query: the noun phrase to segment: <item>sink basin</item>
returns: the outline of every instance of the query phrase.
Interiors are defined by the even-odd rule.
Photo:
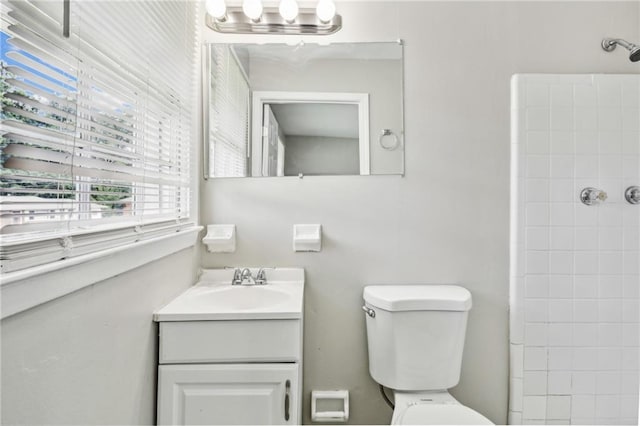
[[[190,295],[194,303],[201,304],[203,308],[208,308],[216,310],[238,310],[245,311],[249,310],[266,309],[281,304],[287,303],[292,296],[288,292],[267,285],[261,286],[237,286],[222,286],[211,288],[204,287],[200,292],[192,292]]]
[[[194,321],[217,320],[250,319],[280,319],[301,318],[303,305],[304,271],[298,268],[265,268],[267,279],[267,285],[230,285],[233,278],[233,269],[213,269],[203,271],[198,283],[183,293],[154,314],[154,321]]]

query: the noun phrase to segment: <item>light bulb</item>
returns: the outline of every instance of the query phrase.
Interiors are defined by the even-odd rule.
[[[263,10],[263,6],[261,0],[244,0],[242,6],[243,11],[246,16],[255,22],[259,21],[262,15]]]
[[[226,19],[226,7],[225,0],[206,0],[206,7],[207,13],[217,20],[222,20]]]
[[[336,14],[336,6],[333,0],[319,0],[318,4],[316,8],[316,13],[321,22],[326,23],[330,22],[334,18]]]
[[[279,11],[282,18],[289,23],[293,23],[298,15],[299,10],[298,5],[296,0],[281,0],[279,7]]]

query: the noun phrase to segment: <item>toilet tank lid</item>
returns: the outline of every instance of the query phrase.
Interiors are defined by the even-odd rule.
[[[372,285],[364,287],[363,298],[369,305],[388,311],[411,311],[424,310],[447,311],[467,311],[471,309],[472,303],[471,293],[463,287],[452,285]]]

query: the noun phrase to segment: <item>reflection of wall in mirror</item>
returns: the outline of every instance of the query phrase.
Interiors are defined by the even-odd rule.
[[[359,158],[359,140],[355,138],[341,138],[306,136],[287,136],[287,148],[285,152],[285,167],[284,172],[286,176],[294,176],[299,174],[310,175],[358,175],[360,171]]]
[[[370,132],[371,138],[370,161],[372,174],[394,174],[401,173],[403,169],[403,150],[385,151],[378,145],[378,136],[383,128],[389,128],[399,133],[402,126],[401,91],[402,71],[401,62],[397,60],[357,60],[329,59],[308,61],[302,64],[289,64],[279,61],[257,58],[251,58],[249,67],[250,71],[249,75],[252,91],[285,91],[370,93]]]

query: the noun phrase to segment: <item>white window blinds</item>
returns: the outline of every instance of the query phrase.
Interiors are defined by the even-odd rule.
[[[249,128],[250,89],[236,57],[228,45],[217,44],[211,46],[211,78],[209,115],[210,175],[216,177],[242,177],[247,175],[247,151]]]
[[[62,37],[62,1],[33,1],[17,0],[2,3],[2,92],[0,219],[2,271],[6,272],[179,230],[189,217],[191,169],[191,138],[195,74],[197,1],[71,1],[71,37]]]

